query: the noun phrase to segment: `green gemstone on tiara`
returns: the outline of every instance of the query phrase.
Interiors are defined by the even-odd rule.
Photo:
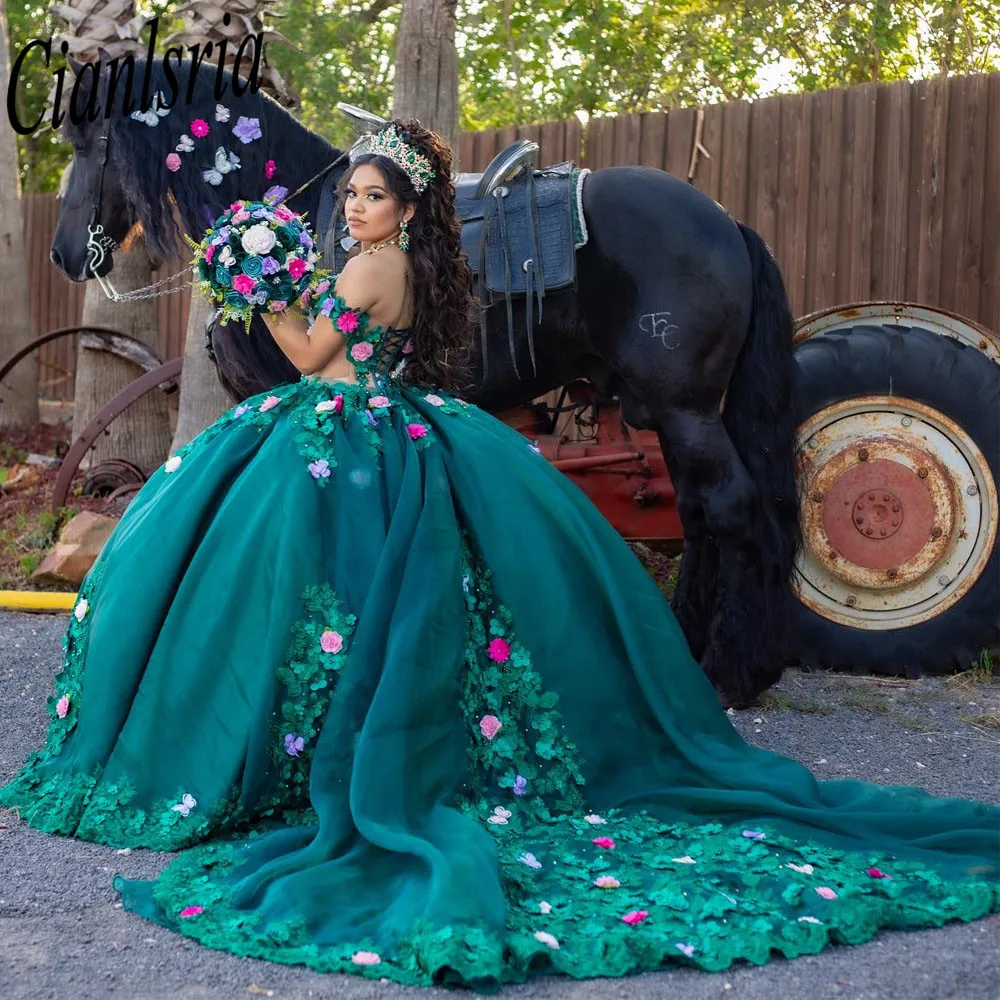
[[[370,152],[385,156],[393,161],[406,173],[417,192],[421,193],[436,175],[428,159],[401,136],[396,126],[392,125],[378,133],[371,139],[368,147]],[[399,147],[409,147],[407,151]]]

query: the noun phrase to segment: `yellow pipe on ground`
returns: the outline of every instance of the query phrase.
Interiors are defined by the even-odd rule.
[[[40,612],[69,611],[75,606],[78,595],[74,592],[0,591],[0,609],[14,610],[26,612]]]

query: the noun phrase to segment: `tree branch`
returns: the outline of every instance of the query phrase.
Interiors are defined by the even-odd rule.
[[[379,18],[384,11],[400,3],[402,0],[374,0],[371,6],[365,11],[358,16],[358,20],[363,23],[372,24]]]

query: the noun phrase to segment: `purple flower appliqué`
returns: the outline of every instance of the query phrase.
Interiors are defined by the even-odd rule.
[[[326,478],[330,477],[331,473],[329,466],[328,460],[324,459],[320,459],[313,462],[308,465],[308,470],[314,479]]]
[[[245,116],[240,116],[236,124],[233,128],[233,134],[244,144],[261,138],[262,136],[259,119]]]
[[[280,270],[280,265],[276,259],[269,256],[263,257],[261,262],[262,272],[265,275],[272,275],[276,273]]]
[[[274,204],[280,203],[288,194],[288,188],[281,185],[273,185],[266,190],[261,200]]]
[[[304,737],[297,737],[290,733],[284,736],[284,744],[285,752],[290,756],[296,757],[301,753],[304,748]]]
[[[307,250],[311,250],[314,245],[313,241],[309,233],[304,229],[299,235],[299,243],[304,246]]]
[[[513,793],[517,796],[522,796],[526,793],[527,781],[523,776],[517,775],[513,788]]]

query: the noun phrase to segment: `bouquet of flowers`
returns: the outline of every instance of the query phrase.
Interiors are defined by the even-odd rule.
[[[236,201],[214,221],[200,244],[184,237],[195,252],[193,261],[196,285],[220,310],[222,321],[241,319],[248,334],[254,310],[281,311],[294,300],[306,305],[309,299],[308,288],[328,273],[315,268],[320,255],[315,251],[312,235],[303,217],[266,199],[262,201]]]

